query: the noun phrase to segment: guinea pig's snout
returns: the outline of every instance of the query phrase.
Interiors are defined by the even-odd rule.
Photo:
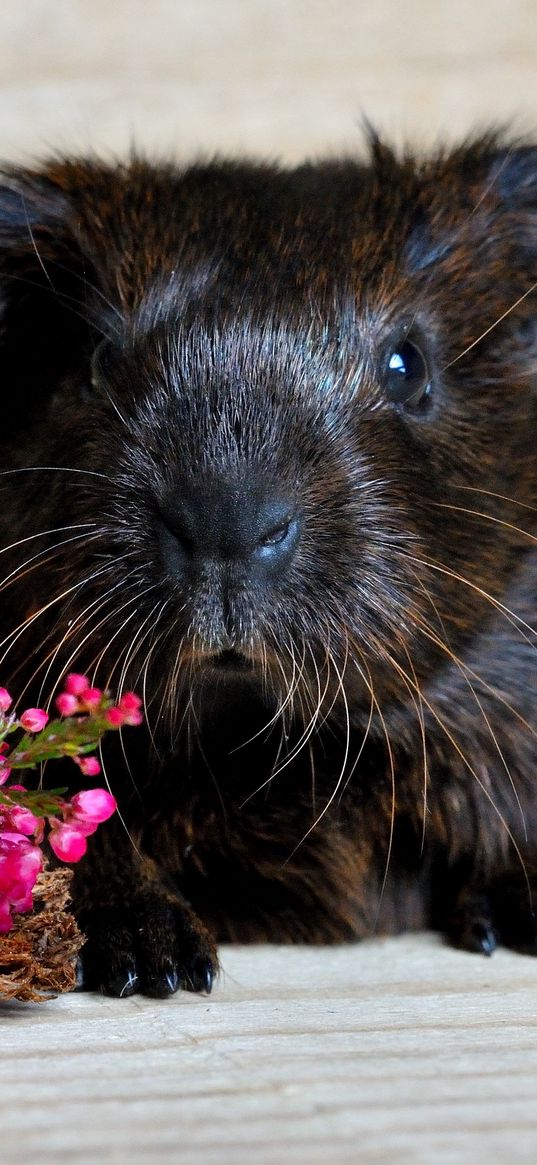
[[[273,491],[248,488],[248,483],[232,484],[220,481],[212,481],[199,486],[173,490],[162,500],[159,507],[160,537],[166,569],[175,576],[196,577],[209,562],[218,564],[233,563],[242,567],[245,580],[260,581],[275,578],[290,564],[300,536],[300,518],[294,501]]]

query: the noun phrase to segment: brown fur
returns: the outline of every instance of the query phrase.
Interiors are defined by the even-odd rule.
[[[370,162],[335,161],[291,169],[221,162],[181,170],[136,160],[114,167],[94,161],[57,161],[37,171],[8,170],[0,198],[3,420],[2,537],[3,546],[2,680],[25,700],[52,699],[66,670],[89,670],[96,683],[144,689],[148,726],[105,752],[105,768],[123,817],[103,828],[77,872],[78,914],[87,934],[86,982],[118,994],[209,988],[216,965],[214,939],[334,942],[433,924],[464,946],[489,953],[497,941],[536,951],[533,897],[537,816],[535,707],[537,346],[533,290],[537,267],[537,150],[490,136],[422,161],[394,155],[373,137]],[[428,367],[428,393],[401,400],[388,362],[394,353],[419,361],[418,346]],[[252,534],[267,499],[287,502],[292,520],[276,529],[278,551]],[[194,544],[184,524],[195,513]]]

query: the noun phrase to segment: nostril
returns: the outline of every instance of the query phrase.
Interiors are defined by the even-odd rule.
[[[275,546],[285,541],[289,534],[292,518],[266,532],[259,540],[258,546]]]
[[[194,555],[196,549],[194,539],[190,536],[188,532],[182,529],[176,524],[172,527],[169,527],[170,531],[177,543],[184,553],[190,557]]]
[[[297,515],[289,515],[283,519],[268,525],[258,538],[253,554],[253,557],[265,562],[268,566],[269,562],[282,563],[292,554],[298,541],[299,531],[299,521]]]
[[[192,557],[195,553],[198,541],[198,533],[196,516],[192,511],[191,507],[183,503],[179,503],[174,500],[172,503],[164,502],[159,505],[157,515],[160,524],[165,530],[167,534],[172,536],[176,544],[187,556]]]
[[[157,506],[155,516],[156,528],[162,562],[167,573],[175,579],[189,577],[195,569],[198,551],[194,530],[188,514],[182,513],[180,507],[164,503]]]

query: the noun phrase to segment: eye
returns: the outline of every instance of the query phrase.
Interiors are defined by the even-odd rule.
[[[429,396],[431,388],[431,381],[430,371],[425,357],[418,345],[413,341],[406,339],[393,348],[388,358],[384,379],[384,383],[392,401],[410,408],[416,408]]]

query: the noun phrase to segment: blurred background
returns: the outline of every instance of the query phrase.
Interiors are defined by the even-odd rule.
[[[537,0],[379,0],[11,0],[3,0],[0,9],[0,154],[5,158],[26,158],[53,150],[125,152],[133,142],[155,153],[185,156],[216,151],[276,156],[289,160],[360,146],[359,121],[364,113],[396,142],[409,139],[423,145],[439,138],[452,139],[474,126],[511,120],[519,131],[537,131]]]

